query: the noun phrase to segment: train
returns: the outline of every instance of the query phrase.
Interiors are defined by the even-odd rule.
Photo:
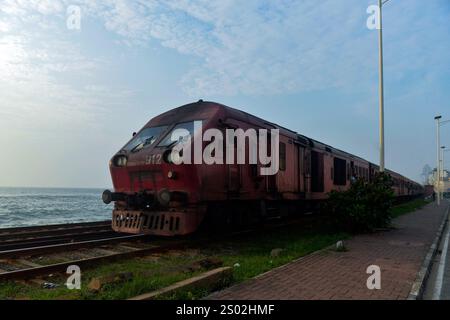
[[[116,232],[165,236],[180,236],[194,233],[203,224],[207,222],[214,226],[237,225],[249,224],[275,216],[286,216],[311,210],[326,199],[331,190],[343,191],[348,189],[354,179],[371,180],[379,169],[377,165],[355,155],[346,152],[240,110],[217,103],[201,100],[168,111],[153,118],[122,147],[110,160],[109,167],[114,190],[105,190],[102,195],[103,202],[107,204],[114,202],[112,214],[112,227]],[[183,139],[185,145],[194,144],[193,140],[185,140],[186,136],[195,135],[194,126],[200,122],[203,132],[212,129],[225,135],[232,129],[246,132],[252,129],[259,132],[277,132],[278,151],[276,174],[262,174],[267,163],[234,162],[198,163],[193,162],[177,163],[173,157],[175,149]],[[400,198],[414,197],[424,192],[421,185],[391,170],[385,170],[392,178],[394,195]],[[213,142],[200,138],[201,151]],[[173,140],[173,134],[180,131],[186,133],[178,140]],[[251,152],[248,139],[245,158],[247,161]],[[274,150],[266,146],[268,154]],[[195,151],[193,146],[188,152]],[[268,139],[269,146],[272,140]]]

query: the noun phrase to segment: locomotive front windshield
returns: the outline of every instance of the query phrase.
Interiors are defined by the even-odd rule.
[[[176,131],[177,130],[185,130],[179,132],[184,132],[185,134],[184,136],[180,137],[178,141],[182,140],[188,137],[189,135],[192,139],[194,135],[194,122],[202,122],[201,120],[197,120],[195,121],[191,121],[177,124],[166,136],[158,145],[158,147],[166,147],[176,142],[172,140],[172,133]]]
[[[167,128],[167,126],[161,126],[157,127],[152,127],[143,129],[139,134],[135,135],[133,139],[124,147],[124,150],[134,152],[138,151],[145,147],[151,146]]]

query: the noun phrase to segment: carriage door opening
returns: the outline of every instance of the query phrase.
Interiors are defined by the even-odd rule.
[[[304,179],[305,175],[306,175],[305,166],[305,156],[306,158],[305,152],[305,148],[301,146],[297,146],[298,148],[298,170],[296,179],[297,181],[297,188],[298,192],[302,193],[306,191],[305,185],[306,179]]]
[[[237,145],[238,144],[234,143],[234,155],[235,159],[233,164],[229,164],[227,165],[228,177],[228,192],[235,195],[238,195],[240,190],[241,182],[240,166],[237,162]]]
[[[311,192],[311,150],[309,149],[304,149],[304,162],[303,160],[304,167],[304,171],[303,169],[304,175],[304,191],[307,193]]]
[[[314,192],[324,192],[324,159],[323,154],[312,150],[311,155],[311,173],[312,177],[311,186],[311,191]]]
[[[346,160],[337,158],[334,158],[333,164],[334,166],[334,174],[333,179],[334,185],[342,186],[346,185],[347,178],[347,174],[346,169],[347,164]]]
[[[350,172],[351,177],[355,177],[356,176],[355,171],[355,166],[353,161],[351,161],[350,166],[351,174]]]
[[[272,193],[276,193],[277,191],[277,174],[273,175],[267,175],[266,178],[266,184],[267,192]],[[271,138],[271,131],[268,131],[267,136],[267,152],[272,158]],[[266,166],[270,166],[270,163],[269,165]]]
[[[226,183],[226,188],[229,196],[234,197],[239,197],[241,186],[241,165],[237,164],[237,139],[238,138],[234,137],[233,145],[231,146],[224,143],[224,155],[229,154],[227,148],[233,148],[231,152],[235,153],[234,154],[233,164],[226,164],[226,176],[227,174]],[[232,126],[227,126],[226,128],[234,129],[237,127]]]

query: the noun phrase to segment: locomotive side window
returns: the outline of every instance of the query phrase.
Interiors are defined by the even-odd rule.
[[[285,171],[286,169],[286,144],[281,142],[280,141],[279,148],[279,168],[281,171]]]
[[[334,158],[334,175],[333,180],[335,185],[345,185],[346,183],[346,175],[347,177],[346,168],[346,161],[342,159],[338,158]]]
[[[146,128],[133,137],[133,138],[123,149],[127,151],[136,152],[140,150],[145,147],[151,146],[167,128],[167,126],[160,126],[158,127],[154,127]]]

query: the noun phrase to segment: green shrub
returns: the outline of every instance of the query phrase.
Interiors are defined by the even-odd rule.
[[[340,231],[356,233],[363,232],[369,232],[375,229],[389,226],[392,216],[391,209],[393,204],[394,196],[392,188],[392,181],[389,175],[382,173],[377,173],[371,182],[360,179],[354,182],[348,190],[343,192],[333,191],[329,194],[329,198],[325,204],[325,212],[330,215],[330,220],[333,227]]]

